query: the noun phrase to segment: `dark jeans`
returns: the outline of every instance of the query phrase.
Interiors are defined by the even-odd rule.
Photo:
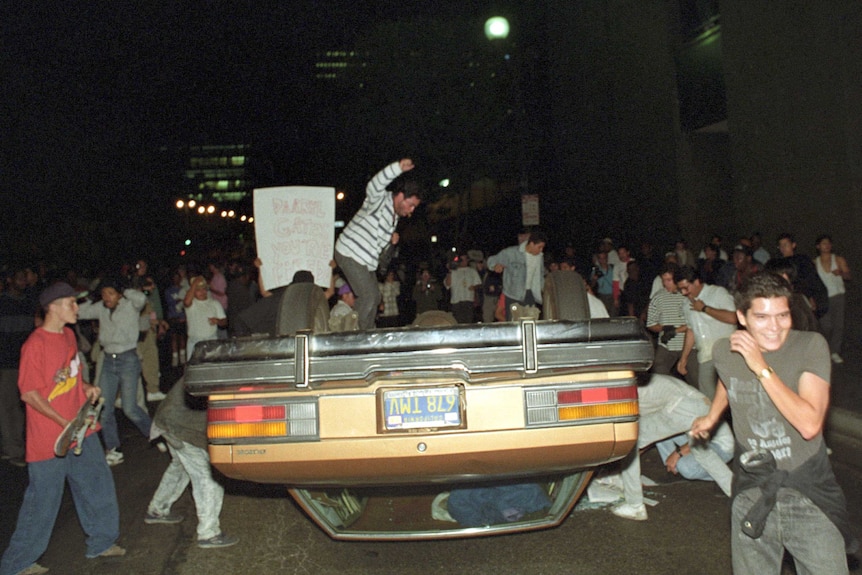
[[[148,413],[144,411],[136,403],[138,384],[141,374],[141,365],[135,349],[118,354],[104,353],[102,369],[99,384],[105,401],[101,417],[103,439],[107,450],[119,447],[120,443],[114,406],[117,393],[120,392],[123,412],[135,425],[144,436],[149,439],[150,429],[152,422]]]

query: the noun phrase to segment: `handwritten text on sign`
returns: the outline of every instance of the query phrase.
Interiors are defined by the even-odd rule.
[[[297,270],[308,270],[312,272],[318,285],[328,286],[331,272],[329,265],[334,247],[335,189],[325,187],[288,186],[284,187],[263,188],[254,190],[255,229],[258,255],[263,263],[261,271],[264,286],[269,290],[289,284]]]

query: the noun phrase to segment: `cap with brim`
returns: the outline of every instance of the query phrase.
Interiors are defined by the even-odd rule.
[[[68,284],[64,282],[59,282],[48,286],[40,295],[39,300],[41,307],[46,307],[55,300],[68,297],[78,297],[79,292],[77,291]]]
[[[340,287],[338,291],[338,295],[343,295],[347,293],[351,293],[353,291],[352,290],[349,284],[346,283]]]

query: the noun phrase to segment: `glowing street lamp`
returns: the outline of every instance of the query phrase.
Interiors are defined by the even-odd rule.
[[[486,37],[490,40],[498,40],[507,39],[510,29],[509,23],[507,19],[503,17],[498,16],[490,18],[485,22],[484,29]]]

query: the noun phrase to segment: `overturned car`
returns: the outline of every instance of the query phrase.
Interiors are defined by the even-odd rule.
[[[635,373],[649,368],[653,353],[650,339],[636,318],[590,320],[582,278],[573,272],[555,272],[546,278],[544,318],[490,324],[458,325],[437,321],[438,325],[327,333],[328,306],[321,289],[311,284],[294,284],[284,291],[275,320],[277,334],[199,343],[187,368],[185,383],[190,394],[209,396],[208,431],[212,464],[228,477],[257,482],[286,484],[297,503],[334,539],[427,539],[510,533],[559,525],[570,512],[596,467],[623,457],[636,445],[638,409]]]

